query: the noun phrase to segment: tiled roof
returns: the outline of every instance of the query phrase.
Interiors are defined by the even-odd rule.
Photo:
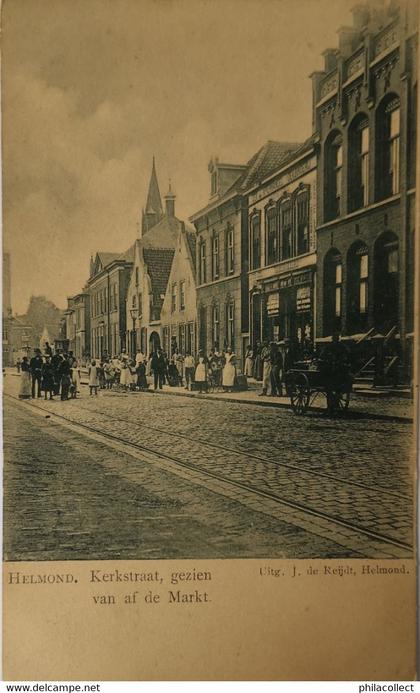
[[[182,222],[175,217],[169,217],[165,215],[165,217],[149,230],[147,234],[143,235],[140,240],[142,247],[159,248],[175,248],[176,239],[179,229],[181,228]]]
[[[119,254],[114,252],[98,252],[98,254],[102,267],[104,267],[117,258]]]
[[[309,138],[292,150],[284,153],[285,154],[277,164],[273,166],[269,165],[260,169],[257,178],[251,181],[249,185],[247,185],[247,190],[248,190],[262,181],[268,178],[271,174],[275,174],[277,170],[293,162],[293,160],[299,157],[307,150],[315,144],[317,135],[311,135]]]
[[[247,168],[239,181],[233,186],[242,191],[256,184],[265,178],[274,170],[282,165],[286,158],[292,154],[300,145],[300,143],[288,143],[273,141],[268,141],[259,151],[250,165],[248,163]]]
[[[143,256],[151,280],[153,297],[153,302],[155,306],[160,308],[163,302],[161,295],[165,294],[170,273],[175,249],[167,249],[146,247],[148,248],[143,248]]]
[[[229,199],[235,194],[243,194],[246,190],[265,178],[274,170],[280,166],[300,145],[300,143],[292,143],[273,141],[269,140],[247,163],[245,169],[242,173],[229,189],[217,199],[213,200],[203,209],[193,215],[192,218],[196,218],[215,208],[225,201]]]
[[[129,262],[134,262],[135,244],[134,242],[125,252],[117,256],[116,260],[121,260]]]

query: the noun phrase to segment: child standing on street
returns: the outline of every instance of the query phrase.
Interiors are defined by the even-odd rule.
[[[97,397],[99,384],[98,373],[98,369],[96,365],[96,361],[92,359],[91,365],[89,368],[89,385],[90,395],[94,393]]]

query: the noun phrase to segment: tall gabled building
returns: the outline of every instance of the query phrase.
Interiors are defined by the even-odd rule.
[[[161,319],[161,312],[165,297],[178,237],[185,224],[175,216],[175,196],[170,186],[165,198],[165,213],[163,213],[154,159],[152,169],[146,206],[142,216],[142,235],[134,244],[134,263],[128,288],[126,306],[127,348],[132,356],[140,346],[144,353],[150,354],[153,349],[162,344],[163,338]]]

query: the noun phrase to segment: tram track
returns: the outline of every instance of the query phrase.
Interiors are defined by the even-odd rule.
[[[232,448],[227,446],[197,438],[193,438],[182,433],[174,432],[144,423],[139,424],[127,419],[119,417],[113,417],[113,421],[136,427],[140,429],[144,428],[157,433],[171,436],[175,438],[180,438],[192,444],[197,444],[216,449],[229,454],[242,455],[259,462],[268,463],[274,466],[306,473],[315,477],[320,477],[343,484],[360,488],[366,491],[370,491],[411,502],[412,498],[408,494],[404,494],[390,490],[383,486],[371,486],[355,481],[350,481],[331,474],[303,466],[271,459],[237,448]],[[107,413],[96,409],[94,413],[106,417]],[[82,406],[78,408],[87,412],[92,413],[90,409]]]
[[[286,499],[273,492],[253,486],[249,484],[215,472],[170,454],[142,444],[124,439],[119,436],[86,423],[82,423],[62,414],[50,410],[39,404],[33,404],[27,401],[23,403],[32,409],[45,412],[50,416],[78,428],[133,449],[170,462],[178,467],[192,471],[210,479],[251,494],[255,497],[272,501],[287,508],[321,520],[329,522],[380,543],[396,547],[405,551],[412,552],[413,546],[409,543],[369,529],[356,522],[352,522],[309,506],[304,503]],[[211,446],[211,444],[194,440],[182,434],[173,433],[174,436],[184,437],[187,441]],[[329,477],[341,483],[356,485],[366,489],[366,487],[355,482],[347,482],[335,477]],[[5,396],[21,404],[21,400],[5,392]],[[229,452],[229,448],[218,445],[212,445],[220,450]],[[404,501],[407,497],[388,491],[388,495],[396,495]],[[162,430],[146,425],[144,426],[156,432]],[[236,454],[244,455],[248,453],[231,449]],[[386,492],[382,489],[372,489],[380,494]],[[299,470],[296,465],[281,465]],[[267,462],[265,458],[254,457],[259,460]],[[84,411],[91,413],[89,409],[82,407]],[[311,471],[315,476],[319,476],[318,472]],[[132,423],[125,419],[121,419],[126,423]],[[102,416],[106,415],[101,412]]]

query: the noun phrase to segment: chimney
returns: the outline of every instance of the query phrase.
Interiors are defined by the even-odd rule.
[[[353,27],[347,27],[343,26],[338,29],[339,41],[339,50],[342,57],[345,58],[349,57],[353,52],[357,44],[361,38],[360,34],[360,30],[356,29]]]
[[[166,195],[165,196],[166,216],[172,218],[176,217],[175,216],[175,201],[176,197],[171,188],[171,183],[169,180],[169,189]]]
[[[330,48],[325,50],[322,54],[324,58],[324,69],[327,74],[333,70],[337,67],[337,56],[338,50]]]
[[[353,26],[355,30],[361,31],[366,28],[369,22],[370,16],[370,12],[369,7],[366,3],[361,3],[354,6],[351,10],[353,17]]]

